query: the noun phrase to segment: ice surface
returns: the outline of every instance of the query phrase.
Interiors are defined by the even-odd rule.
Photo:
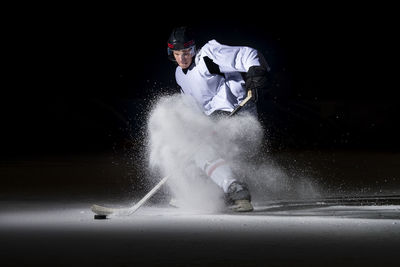
[[[398,248],[400,244],[400,205],[372,206],[338,206],[312,207],[282,210],[270,210],[261,203],[253,213],[221,213],[187,210],[157,206],[145,206],[130,217],[111,217],[106,220],[93,220],[93,213],[88,209],[92,203],[77,203],[19,202],[10,202],[2,201],[0,205],[1,214],[0,221],[1,250],[2,266],[26,264],[48,266],[53,265],[93,266],[130,266],[134,265],[147,266],[161,265],[198,266],[258,266],[262,265],[283,266],[352,266],[356,265],[369,266],[379,265],[396,266]]]

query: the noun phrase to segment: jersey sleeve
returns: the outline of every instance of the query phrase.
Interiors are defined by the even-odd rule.
[[[261,64],[260,59],[258,55],[258,51],[252,48],[244,46],[233,46],[223,45],[219,43],[215,40],[210,40],[202,49],[204,54],[210,58],[214,63],[218,65],[222,73],[237,72],[247,72],[251,66],[260,66]]]

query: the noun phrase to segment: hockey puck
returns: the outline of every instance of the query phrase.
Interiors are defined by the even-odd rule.
[[[107,219],[107,215],[102,215],[96,214],[95,216],[94,214],[94,219]]]

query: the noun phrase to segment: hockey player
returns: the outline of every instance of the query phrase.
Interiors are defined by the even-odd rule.
[[[192,96],[206,115],[211,117],[223,114],[229,114],[247,95],[248,90],[252,90],[253,102],[249,102],[240,110],[257,116],[256,102],[258,97],[258,91],[266,86],[266,74],[269,68],[262,56],[253,48],[242,46],[231,46],[223,45],[214,40],[209,41],[200,49],[196,51],[196,44],[192,33],[188,27],[176,27],[172,32],[168,41],[168,58],[177,63],[175,78],[183,94]],[[229,203],[233,205],[237,211],[250,211],[254,209],[251,203],[251,195],[246,184],[238,180],[221,154],[212,158],[195,158],[196,165],[204,170],[205,174],[223,190]]]

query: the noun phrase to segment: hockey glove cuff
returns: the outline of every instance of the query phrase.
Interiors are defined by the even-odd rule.
[[[254,102],[257,102],[258,98],[258,90],[261,90],[266,87],[267,83],[267,71],[264,67],[258,66],[251,66],[246,74],[246,77],[245,86],[247,90],[251,90],[252,92]]]

